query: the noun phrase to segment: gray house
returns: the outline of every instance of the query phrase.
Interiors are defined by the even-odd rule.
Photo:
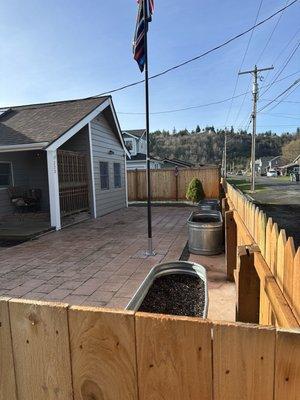
[[[49,212],[51,226],[57,229],[61,228],[63,216],[88,210],[91,216],[95,218],[124,207],[127,202],[126,165],[126,155],[130,155],[125,146],[111,96],[13,107],[0,110],[0,218],[14,212],[21,196],[25,203],[38,193],[40,211]]]

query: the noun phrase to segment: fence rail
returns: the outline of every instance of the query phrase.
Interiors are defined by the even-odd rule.
[[[201,181],[206,198],[218,198],[220,195],[220,169],[216,166],[209,166],[211,167],[206,167],[183,169],[167,169],[151,170],[151,183],[152,199],[157,201],[180,200],[186,200],[186,192],[189,182],[195,177]],[[146,174],[146,170],[136,170],[127,172],[128,180],[128,195],[129,201],[142,201],[147,199]]]
[[[93,308],[69,306],[65,304],[45,303],[19,299],[15,300],[0,299],[1,326],[0,333],[0,367],[1,375],[0,400],[118,400],[147,400],[151,399],[180,400],[242,400],[297,400],[300,392],[300,333],[281,331],[271,327],[260,327],[248,324],[237,324],[215,323],[197,318],[175,317]]]
[[[271,304],[278,300],[278,295],[286,302],[300,325],[300,248],[295,249],[293,237],[287,237],[284,229],[279,229],[277,223],[270,218],[267,218],[266,214],[251,202],[247,199],[245,195],[228,183],[226,183],[227,189],[227,197],[230,204],[230,208],[235,210],[237,214],[235,219],[238,223],[237,236],[237,245],[245,244],[248,245],[257,245],[259,250],[255,255],[255,267],[263,280],[260,296],[260,324],[271,324],[278,323]],[[242,224],[246,227],[247,231],[242,234]]]

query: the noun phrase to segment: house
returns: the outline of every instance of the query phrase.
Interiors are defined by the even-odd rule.
[[[267,170],[272,170],[279,171],[282,166],[286,164],[288,160],[282,156],[281,155],[279,156],[274,157],[269,161],[268,165]]]
[[[124,143],[118,120],[111,97],[107,96],[77,100],[19,106],[2,109],[0,113],[0,217],[15,212],[9,195],[11,187],[20,188],[25,191],[31,189],[39,190],[41,194],[41,211],[49,212],[51,226],[58,230],[62,224],[62,218],[66,215],[86,210],[95,218],[124,207],[127,201],[126,168],[126,155],[129,155]]]
[[[189,162],[184,161],[176,159],[171,159],[165,158],[161,161],[163,161],[163,164],[164,168],[176,168],[174,167],[181,168],[190,168],[194,167],[194,164]]]
[[[255,172],[260,175],[265,175],[269,166],[269,162],[274,158],[272,157],[261,157],[255,161]]]
[[[122,132],[125,145],[131,156],[127,156],[127,170],[134,170],[138,169],[141,170],[146,169],[146,156],[147,150],[146,133],[145,129],[140,129],[136,130],[128,130]],[[151,157],[150,166],[151,169],[158,169],[162,168],[163,163],[161,160]]]
[[[288,175],[292,173],[298,171],[296,172],[300,173],[300,153],[292,162],[284,165],[280,167],[280,168],[282,175]]]

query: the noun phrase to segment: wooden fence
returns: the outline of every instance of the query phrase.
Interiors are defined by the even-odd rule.
[[[273,327],[260,327],[248,324],[237,324],[215,323],[197,318],[175,317],[93,308],[69,306],[65,304],[0,299],[1,326],[0,331],[0,400],[7,400],[200,400],[299,400],[300,386],[300,333],[277,330]]]
[[[186,200],[186,192],[189,182],[195,177],[201,181],[206,198],[218,198],[220,195],[220,169],[216,166],[205,167],[184,169],[165,169],[151,170],[151,183],[152,199],[160,201],[177,200]],[[136,170],[132,171],[128,171],[128,197],[129,201],[142,201],[147,199],[146,174],[146,170]]]
[[[285,230],[279,230],[277,223],[270,218],[262,211],[250,201],[238,190],[231,185],[227,183],[227,197],[230,210],[226,217],[227,221],[226,225],[227,241],[227,267],[229,278],[232,277],[236,262],[235,256],[232,252],[229,247],[233,245],[235,238],[234,230],[236,230],[237,238],[235,245],[247,245],[251,247],[253,251],[253,258],[255,267],[260,280],[260,299],[259,322],[266,325],[275,324],[286,327],[300,327],[300,247],[296,250],[294,245],[294,241],[292,237],[287,237]],[[235,226],[231,225],[234,219]]]

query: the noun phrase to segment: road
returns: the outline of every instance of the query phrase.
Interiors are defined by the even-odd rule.
[[[262,210],[266,212],[267,216],[272,217],[278,224],[279,228],[285,229],[288,236],[294,236],[295,246],[300,246],[300,231],[299,227],[300,219],[300,182],[289,182],[286,177],[257,177],[256,181],[257,185],[257,191],[254,193],[250,193],[246,190],[250,187],[244,181],[250,181],[248,177],[239,177],[230,177],[230,181],[238,186],[241,190],[245,191]]]

